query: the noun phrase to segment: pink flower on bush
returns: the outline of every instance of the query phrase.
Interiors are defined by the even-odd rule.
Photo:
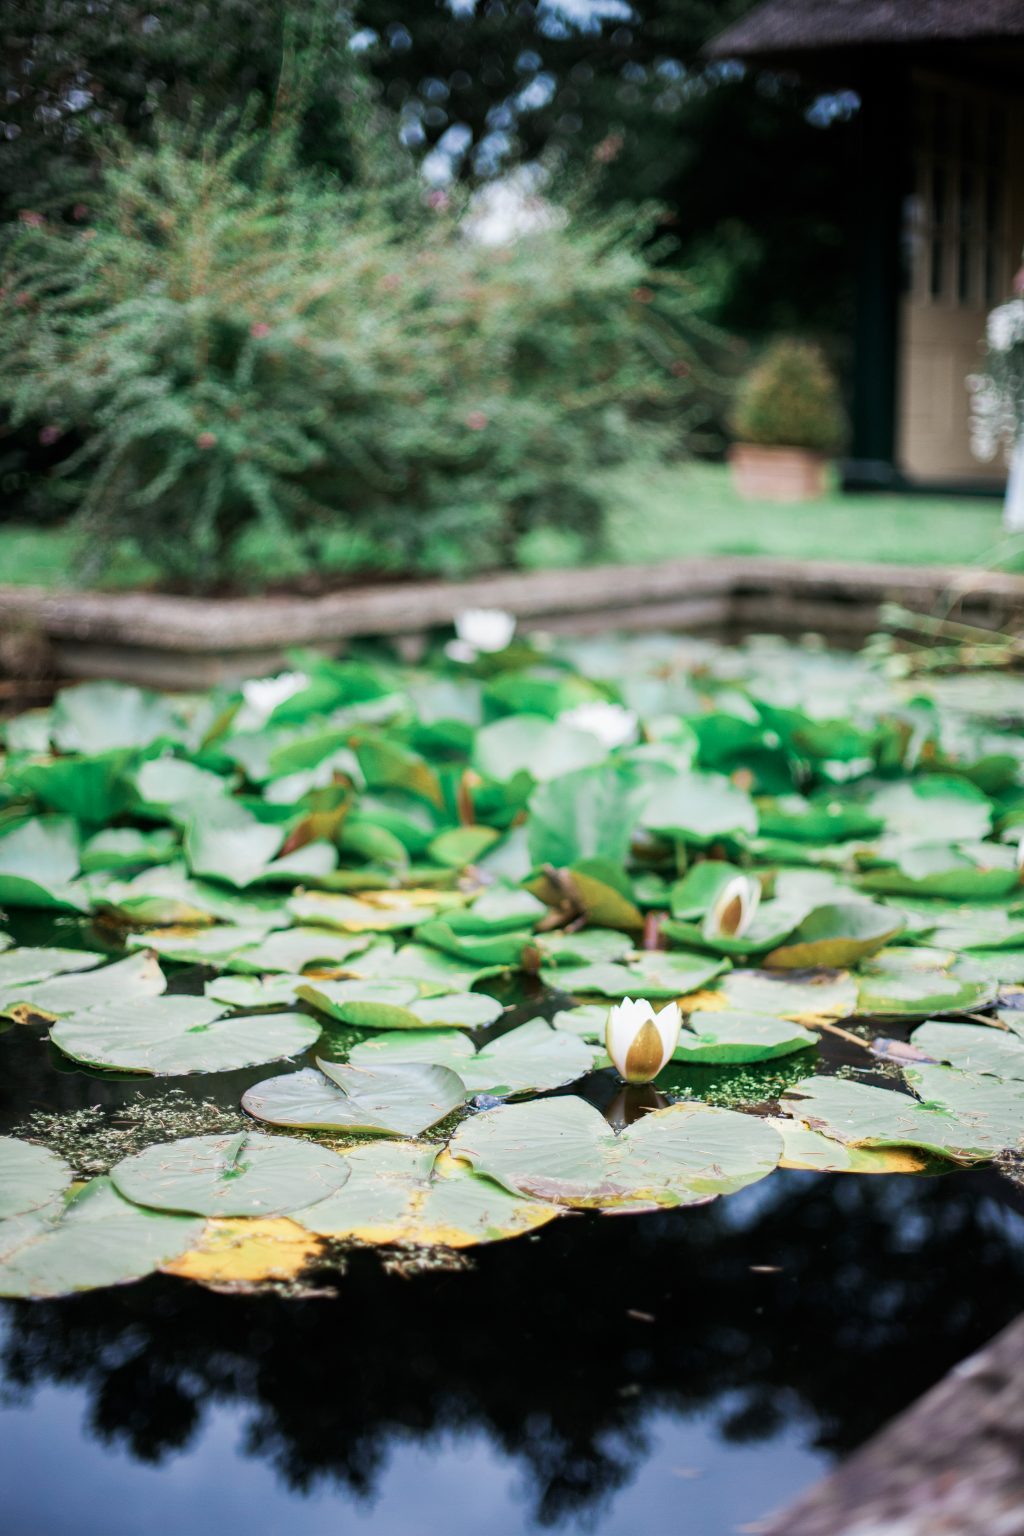
[[[76,203],[72,210],[72,216],[76,221],[80,221],[86,217],[89,211],[88,206],[83,203]]]
[[[61,428],[56,425],[50,424],[43,427],[40,431],[38,435],[39,442],[44,446],[48,446],[53,444],[59,440],[63,434]]]
[[[255,339],[265,339],[270,333],[270,327],[268,323],[264,322],[254,322],[250,327],[250,335]]]
[[[467,414],[465,418],[465,424],[470,430],[477,431],[485,429],[488,424],[488,417],[485,412],[478,410],[474,410]]]
[[[216,434],[210,431],[204,431],[199,433],[196,439],[196,443],[199,448],[204,450],[208,450],[214,447],[217,442]]]
[[[24,224],[33,228],[40,228],[45,222],[44,216],[40,213],[36,211],[23,209],[19,211],[19,220]]]
[[[436,211],[446,211],[450,206],[451,201],[449,195],[441,189],[434,189],[427,196],[426,200],[429,207]]]

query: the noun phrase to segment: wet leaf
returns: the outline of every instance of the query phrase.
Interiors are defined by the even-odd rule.
[[[311,1231],[336,1239],[355,1239],[377,1245],[403,1244],[460,1248],[512,1238],[537,1229],[561,1214],[560,1207],[516,1195],[430,1144],[382,1142],[352,1149],[343,1154],[352,1174],[339,1193],[296,1215]]]
[[[71,1170],[61,1158],[46,1148],[11,1137],[0,1137],[0,1223],[51,1204],[71,1182]]]
[[[791,1119],[770,1119],[770,1124],[779,1131],[783,1141],[783,1152],[779,1166],[784,1168],[864,1174],[912,1174],[926,1171],[930,1165],[929,1157],[923,1152],[907,1147],[869,1147],[845,1144],[806,1127]]]
[[[585,966],[566,966],[542,969],[540,975],[545,984],[560,991],[579,994],[594,993],[613,998],[629,997],[664,998],[677,997],[704,987],[727,967],[728,962],[675,952],[651,951],[636,953],[628,964],[602,963]]]
[[[159,1075],[222,1072],[296,1056],[315,1044],[320,1034],[320,1025],[305,1014],[287,1013],[222,1017],[223,1005],[204,998],[174,996],[149,998],[128,1003],[112,1001],[62,1021],[51,1028],[50,1038],[67,1056],[95,1068]]]
[[[844,1079],[819,1077],[802,1080],[782,1099],[783,1112],[836,1141],[871,1147],[915,1147],[963,1162],[989,1159],[1006,1144],[1003,1132],[975,1121],[968,1122],[945,1110],[930,1107],[905,1094]]]
[[[60,975],[48,980],[11,989],[0,1003],[0,1010],[20,1021],[37,1017],[52,1020],[88,1009],[115,997],[123,1004],[131,999],[151,998],[163,993],[166,987],[166,980],[154,955],[148,952],[141,952],[108,966],[70,975]]]
[[[442,1064],[460,1075],[468,1095],[485,1094],[499,1098],[526,1092],[545,1092],[572,1082],[591,1070],[594,1053],[577,1035],[552,1028],[540,1017],[514,1028],[475,1051],[472,1042],[459,1030],[394,1031],[360,1043],[351,1048],[348,1058],[353,1065],[374,1068],[379,1064],[402,1061]]]
[[[367,1029],[434,1029],[440,1027],[478,1028],[493,1023],[503,1011],[503,1005],[495,999],[478,993],[449,993],[435,997],[424,997],[419,985],[412,981],[360,981],[318,982],[303,980],[296,988],[298,995],[315,1007],[344,1023]]]
[[[111,1180],[119,1193],[136,1204],[160,1210],[194,1213],[207,1216],[282,1216],[325,1197],[339,1187],[349,1175],[345,1165],[334,1152],[306,1142],[245,1131],[232,1135],[201,1136],[153,1146],[121,1161],[111,1170]],[[186,1246],[193,1246],[199,1232],[194,1232]]]
[[[673,1060],[713,1064],[752,1063],[790,1054],[818,1045],[817,1035],[785,1019],[726,1010],[722,1011],[698,1011],[690,1014],[673,1055]]]
[[[1015,1033],[984,1025],[948,1023],[930,1019],[917,1028],[911,1037],[912,1043],[935,1062],[944,1063],[971,1074],[988,1074],[999,1078],[1024,1080],[1024,1040]]]
[[[781,1138],[763,1120],[729,1111],[685,1102],[651,1113],[615,1135],[595,1108],[577,1097],[557,1097],[490,1109],[462,1123],[451,1140],[451,1152],[516,1193],[574,1207],[608,1210],[641,1210],[696,1203],[737,1190],[765,1176],[776,1166],[782,1149]]]
[[[976,1010],[994,999],[997,989],[994,981],[971,979],[964,975],[964,965],[952,953],[929,949],[905,947],[886,949],[860,966],[857,1006],[858,1014],[881,1018],[924,1018],[939,1012],[959,1012]]]
[[[189,1217],[142,1209],[122,1197],[107,1178],[96,1178],[62,1202],[57,1202],[39,1211],[0,1223],[0,1296],[52,1297],[138,1279],[192,1247],[198,1239],[203,1225]]]
[[[280,1126],[333,1130],[342,1133],[407,1136],[421,1133],[461,1106],[467,1093],[460,1077],[447,1066],[416,1062],[389,1062],[371,1067],[318,1062],[319,1072],[309,1069],[261,1081],[242,1096],[243,1108],[255,1118]]]
[[[900,933],[904,922],[899,913],[881,905],[852,901],[818,906],[804,918],[790,935],[786,943],[767,955],[764,962],[769,968],[802,969],[817,967],[843,968],[855,965],[864,958],[880,950]]]

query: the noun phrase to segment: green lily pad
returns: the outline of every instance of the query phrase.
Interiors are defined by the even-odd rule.
[[[149,952],[140,952],[111,965],[82,972],[60,975],[44,981],[10,989],[0,1000],[0,1011],[19,1020],[33,1018],[55,1019],[86,1010],[113,998],[123,1005],[130,1000],[150,998],[164,993],[166,981],[155,956]]]
[[[646,951],[635,955],[628,965],[609,963],[541,969],[540,975],[545,984],[557,990],[577,994],[595,993],[612,998],[630,997],[669,998],[681,996],[704,987],[727,968],[728,962],[678,952]]]
[[[950,1067],[916,1064],[904,1068],[904,1078],[927,1110],[955,1117],[960,1123],[969,1127],[978,1142],[995,1150],[1020,1149],[1024,1143],[1024,1083],[954,1070]]]
[[[633,952],[633,942],[627,934],[611,929],[585,928],[575,932],[557,930],[534,935],[531,943],[547,966],[587,965],[621,961]]]
[[[479,993],[450,993],[435,997],[425,997],[417,983],[410,981],[362,981],[316,982],[305,980],[296,987],[298,995],[313,1006],[346,1024],[365,1029],[435,1029],[440,1027],[477,1028],[494,1023],[503,1011],[503,1005],[495,999]]]
[[[797,1083],[781,1101],[784,1113],[833,1139],[848,1144],[878,1147],[893,1146],[914,1146],[964,1163],[990,1158],[1006,1144],[1004,1134],[982,1124],[968,1122],[945,1109],[938,1109],[898,1092],[840,1078],[813,1077]]]
[[[301,926],[267,934],[255,943],[234,951],[227,962],[228,969],[245,973],[261,974],[278,972],[299,973],[311,965],[323,969],[341,968],[351,957],[365,950],[371,941],[367,936],[347,936],[314,927]]]
[[[79,911],[88,911],[88,902],[84,892],[74,882],[79,870],[78,836],[72,821],[53,817],[28,821],[0,835],[0,905],[6,906]]]
[[[333,1130],[338,1132],[392,1136],[414,1136],[443,1119],[465,1102],[466,1090],[461,1078],[446,1065],[407,1061],[356,1066],[318,1061],[319,1072],[310,1069],[261,1081],[244,1094],[242,1102],[246,1111],[257,1119],[284,1126]]]
[[[127,827],[114,827],[98,832],[83,845],[81,852],[81,867],[86,874],[102,870],[115,872],[152,866],[167,862],[176,856],[178,848],[175,832],[165,828],[154,828],[146,832]]]
[[[713,993],[700,997],[701,1009],[722,1008],[740,1012],[783,1018],[811,1028],[822,1020],[829,1022],[854,1014],[857,998],[856,982],[847,973],[824,971],[798,979],[784,974],[735,969],[716,983]]]
[[[784,969],[802,969],[818,967],[846,968],[880,950],[900,933],[903,927],[903,919],[895,910],[881,905],[850,901],[816,907],[798,925],[785,943],[768,954],[764,963],[770,967]]]
[[[344,1152],[351,1176],[341,1190],[307,1210],[295,1212],[292,1217],[314,1233],[341,1240],[356,1239],[370,1244],[460,1248],[507,1239],[535,1230],[560,1214],[559,1207],[511,1194],[499,1184],[476,1173],[432,1144],[381,1141]]]
[[[341,1187],[349,1171],[336,1153],[308,1142],[244,1131],[234,1135],[203,1136],[152,1146],[119,1162],[111,1171],[111,1179],[118,1192],[136,1204],[162,1210],[194,1213],[206,1216],[280,1216],[325,1197]]]
[[[215,977],[204,985],[204,997],[227,1006],[250,1009],[279,1008],[292,1009],[300,1000],[294,988],[303,980],[302,975],[290,975],[281,973],[268,976],[226,974]]]
[[[777,1165],[783,1143],[777,1133],[757,1118],[688,1102],[650,1113],[618,1134],[612,1132],[597,1109],[577,1097],[556,1097],[495,1108],[472,1117],[458,1127],[450,1144],[451,1152],[516,1193],[572,1207],[608,1210],[643,1210],[705,1202],[716,1195],[730,1193],[766,1176]]]
[[[490,935],[458,933],[440,917],[420,925],[415,931],[417,941],[438,948],[447,953],[478,966],[507,968],[519,966],[525,947],[533,940],[530,930],[504,931]]]
[[[164,958],[178,963],[226,966],[241,952],[251,949],[266,937],[266,927],[262,923],[257,925],[218,924],[206,927],[154,929],[128,935],[126,941],[127,948],[152,950]]]
[[[52,733],[54,743],[62,753],[97,754],[120,748],[141,748],[163,738],[176,739],[182,735],[182,728],[176,712],[168,697],[129,685],[115,682],[89,682],[60,690],[54,703]]]
[[[591,1070],[594,1053],[577,1035],[552,1028],[539,1017],[510,1030],[475,1051],[472,1043],[460,1030],[393,1031],[354,1045],[348,1055],[353,1066],[374,1068],[394,1062],[433,1063],[449,1067],[462,1078],[468,1095],[485,1094],[501,1098],[525,1092],[546,1092],[572,1082]]]
[[[584,1041],[595,1044],[604,1044],[610,1005],[606,1003],[599,1004],[582,1004],[572,1008],[557,1011],[552,1018],[552,1026],[557,1030],[574,1034]]]
[[[41,947],[4,948],[0,956],[0,999],[5,998],[11,991],[35,982],[44,981],[61,974],[85,971],[94,968],[106,958],[102,954],[83,950]]]
[[[1014,1032],[984,1025],[951,1023],[929,1019],[912,1033],[911,1042],[935,1061],[974,1074],[986,1074],[1005,1079],[1024,1080],[1024,1040]]]
[[[237,889],[246,888],[264,876],[281,846],[283,835],[281,826],[264,823],[235,801],[226,798],[219,800],[212,798],[199,803],[185,832],[184,847],[187,860],[193,874],[229,884]]]
[[[665,785],[656,785],[643,807],[641,822],[642,826],[667,837],[702,848],[722,837],[732,838],[757,832],[757,813],[750,795],[734,786],[726,776],[710,773],[689,772],[676,775]]]
[[[758,1062],[789,1054],[818,1045],[818,1035],[785,1019],[731,1011],[698,1011],[689,1015],[673,1056],[674,1060],[713,1064],[734,1064]]]
[[[861,965],[858,987],[857,1013],[861,1015],[883,1018],[925,1018],[935,1013],[973,1011],[986,1005],[995,998],[997,986],[994,981],[973,979],[965,975],[963,962],[950,952],[919,948],[887,948]]]
[[[71,1170],[64,1160],[46,1148],[11,1137],[0,1137],[0,1222],[37,1210],[52,1203],[71,1182]]]
[[[50,1297],[137,1280],[194,1246],[202,1233],[203,1223],[186,1216],[146,1210],[122,1197],[106,1177],[93,1179],[63,1202],[56,1202],[37,1211],[0,1223],[0,1295],[12,1297]]]
[[[68,1056],[91,1067],[156,1075],[179,1075],[228,1071],[299,1055],[318,1040],[321,1026],[305,1014],[285,1013],[223,1017],[223,1005],[204,998],[175,996],[150,998],[127,1003],[113,1001],[57,1023],[50,1031],[50,1039]]]
[[[934,841],[936,828],[940,828],[943,838],[951,842],[985,837],[992,825],[992,806],[987,796],[967,779],[935,774],[904,782],[890,784],[875,793],[868,802],[868,811],[883,821],[887,831],[909,841],[928,843]]]
[[[535,782],[544,782],[600,762],[607,756],[607,749],[591,734],[535,714],[513,714],[483,727],[476,734],[473,751],[473,765],[485,778],[502,782],[521,772],[528,774]]]

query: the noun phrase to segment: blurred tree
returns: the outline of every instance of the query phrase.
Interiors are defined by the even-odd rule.
[[[359,93],[367,115],[373,106],[351,51],[362,54],[394,115],[388,128],[368,134],[365,142],[384,155],[400,140],[423,159],[427,177],[477,182],[524,164],[542,163],[558,185],[588,179],[604,203],[660,198],[670,209],[680,256],[716,294],[721,321],[753,337],[782,329],[813,331],[827,338],[844,333],[850,285],[846,162],[854,104],[850,97],[825,97],[791,79],[700,61],[702,43],[750,6],[753,0],[489,0],[354,0],[354,10],[257,0],[12,0],[4,26],[0,133],[8,139],[0,172],[0,217],[82,197],[94,165],[88,128],[111,121],[144,138],[158,114],[186,115],[197,98],[210,118],[255,101],[255,118],[272,112],[286,36],[311,50],[318,64],[299,127],[302,159],[352,175],[351,101]]]

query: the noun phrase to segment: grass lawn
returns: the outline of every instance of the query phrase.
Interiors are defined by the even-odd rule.
[[[797,505],[746,502],[737,497],[725,466],[702,464],[666,466],[641,464],[624,467],[607,477],[615,495],[601,560],[638,564],[690,555],[749,554],[907,563],[974,564],[1020,568],[1024,560],[1021,540],[1007,540],[1001,530],[1001,504],[995,499],[892,495],[843,495],[835,490],[819,501]],[[58,586],[72,584],[77,539],[65,529],[0,523],[0,583]],[[114,591],[149,582],[156,573],[127,546],[110,560],[102,585]],[[575,551],[553,530],[540,530],[524,553],[525,563],[534,567],[574,563]],[[264,551],[259,562],[274,580],[274,551]]]
[[[689,555],[750,554],[919,564],[1001,564],[1020,548],[1020,541],[1007,541],[1001,527],[1001,502],[995,499],[881,494],[843,494],[835,490],[819,501],[794,505],[744,501],[736,494],[725,466],[698,464],[687,466],[644,466],[614,473],[613,483],[620,492],[608,529],[609,558],[636,563]]]

